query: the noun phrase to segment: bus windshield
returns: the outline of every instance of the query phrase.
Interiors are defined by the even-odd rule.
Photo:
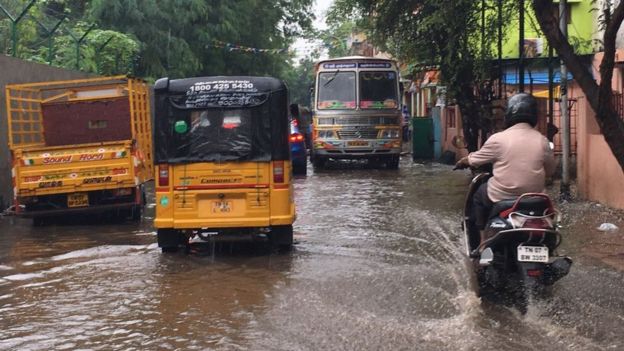
[[[394,109],[398,107],[396,73],[391,71],[364,71],[360,73],[360,108],[365,109]]]
[[[355,109],[356,105],[356,99],[355,72],[346,72],[337,71],[333,72],[323,72],[319,74],[318,93],[318,109]]]

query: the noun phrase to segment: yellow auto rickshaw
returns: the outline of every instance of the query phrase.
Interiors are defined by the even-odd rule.
[[[156,184],[156,213],[154,224],[157,229],[158,246],[165,252],[174,252],[195,237],[207,240],[267,239],[277,248],[291,248],[295,213],[289,144],[288,93],[285,84],[280,80],[268,77],[228,76],[217,76],[171,80],[167,78],[159,79],[155,85],[154,157],[157,171]]]

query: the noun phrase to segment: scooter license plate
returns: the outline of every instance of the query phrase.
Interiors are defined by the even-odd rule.
[[[517,255],[518,261],[523,262],[548,262],[549,256],[548,248],[543,246],[517,246]]]

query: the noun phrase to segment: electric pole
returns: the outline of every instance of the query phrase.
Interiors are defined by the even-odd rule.
[[[570,176],[569,172],[570,150],[570,120],[568,108],[567,83],[567,68],[562,60],[561,63],[560,86],[560,107],[561,123],[562,161],[562,178],[560,190],[560,198],[566,200],[570,199]],[[560,0],[559,7],[559,23],[560,29],[564,36],[567,37],[567,0]]]

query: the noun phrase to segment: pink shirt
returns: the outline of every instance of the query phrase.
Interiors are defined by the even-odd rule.
[[[493,176],[488,182],[488,195],[491,201],[496,202],[507,199],[512,199],[524,193],[533,192],[543,192],[545,187],[545,178],[554,172],[555,164],[553,153],[549,146],[549,140],[527,123],[518,123],[503,131],[492,135],[479,150],[468,155],[469,164],[476,167],[489,163],[493,163]]]

